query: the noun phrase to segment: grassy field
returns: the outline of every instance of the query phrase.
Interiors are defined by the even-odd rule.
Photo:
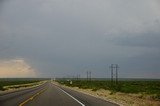
[[[70,81],[63,80],[59,80],[58,82],[65,85],[73,87],[78,87],[84,89],[92,89],[92,91],[95,91],[101,89],[109,90],[113,93],[119,92],[126,93],[130,93],[139,94],[139,93],[143,94],[152,95],[150,96],[154,99],[160,100],[160,81],[119,81],[118,84],[112,84],[111,81],[100,81],[96,80],[92,81],[80,80],[73,80],[71,85],[70,82]]]
[[[0,90],[3,90],[1,91],[6,90],[5,86],[17,85],[26,84],[33,83],[41,81],[40,79],[0,79]],[[14,86],[12,87],[17,88],[22,87],[20,86]],[[26,87],[31,85],[23,85],[23,87]]]

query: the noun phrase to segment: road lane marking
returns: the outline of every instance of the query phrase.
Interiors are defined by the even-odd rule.
[[[62,89],[58,87],[60,90],[69,96],[76,101],[82,106],[86,106],[74,97]]]
[[[45,89],[43,89],[39,92],[30,97],[26,100],[18,105],[18,106],[22,106],[28,102],[32,100],[37,96],[45,91],[47,88]]]

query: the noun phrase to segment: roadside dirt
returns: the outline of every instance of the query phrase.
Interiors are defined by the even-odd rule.
[[[1,91],[0,89],[0,95],[2,95],[6,93],[18,91],[19,90],[31,88],[39,86],[46,82],[47,81],[42,81],[38,82],[35,82],[38,84],[32,83],[28,84],[29,85],[31,86],[25,87],[24,87],[20,85],[28,85],[26,84],[15,85],[17,86],[21,86],[21,87],[17,88],[10,88],[8,87],[16,86],[14,85],[8,86],[4,86],[7,87],[9,88],[8,89],[4,91]],[[32,86],[32,84],[33,84],[33,85]]]
[[[54,82],[54,84],[57,84],[57,85],[65,87],[76,91],[81,92],[86,94],[91,95],[98,98],[104,99],[104,100],[119,104],[121,106],[160,106],[160,101],[153,100],[150,98],[146,96],[146,98],[144,98],[142,94],[131,94],[116,92],[118,93],[112,93],[111,91],[102,89],[96,91],[92,91],[92,89],[81,89],[77,87],[70,87],[62,85],[59,84],[60,83]]]

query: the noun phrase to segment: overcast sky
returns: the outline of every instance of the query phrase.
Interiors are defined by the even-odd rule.
[[[160,0],[0,0],[0,60],[22,58],[35,69],[38,77],[61,77],[72,76],[78,74],[82,77],[86,77],[86,71],[88,70],[92,71],[93,77],[110,77],[110,72],[109,68],[110,64],[119,64],[119,77],[128,78],[160,78]]]

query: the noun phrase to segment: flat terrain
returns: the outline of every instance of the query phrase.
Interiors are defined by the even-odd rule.
[[[117,106],[119,105],[115,104],[105,101],[101,99],[95,98],[95,97],[80,93],[66,88],[59,87],[55,85],[49,81],[42,85],[41,86],[28,89],[15,92],[11,93],[8,93],[0,96],[0,106],[24,106],[22,105],[27,106],[100,106]]]
[[[27,87],[32,86],[38,84],[36,83],[41,81],[42,80],[32,79],[0,79],[0,91],[4,91],[5,90],[14,88],[15,89],[22,87]]]
[[[94,79],[90,81],[91,80],[79,79],[59,79],[58,82],[65,87],[69,88],[73,90],[87,94],[93,95],[97,97],[101,98],[105,100],[109,100],[115,103],[122,104],[120,105],[127,106],[160,106],[160,80],[153,80],[147,79],[149,80],[143,79],[137,80],[122,80],[117,83],[111,83],[111,81],[109,80],[96,80]]]
[[[83,80],[72,80],[72,84],[70,84],[70,81],[64,80],[59,80],[58,82],[61,84],[72,87],[76,87],[84,89],[92,89],[92,91],[96,91],[100,89],[109,90],[113,93],[119,92],[131,94],[142,94],[142,96],[146,96],[146,95],[155,100],[160,100],[160,80],[156,80],[148,81],[150,80],[138,81],[119,81],[118,84],[112,83],[110,83],[112,82],[107,80],[105,81],[101,81],[95,80],[91,81]]]

